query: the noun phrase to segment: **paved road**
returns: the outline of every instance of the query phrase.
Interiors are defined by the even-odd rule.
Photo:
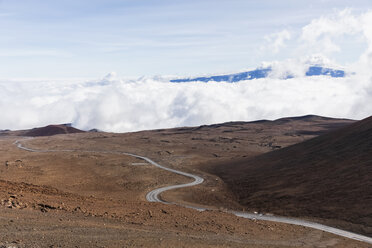
[[[146,195],[147,201],[152,202],[160,202],[166,204],[176,204],[184,207],[191,208],[201,211],[208,210],[213,210],[206,208],[201,208],[193,206],[164,201],[160,198],[160,194],[165,191],[180,188],[188,187],[197,185],[203,183],[204,179],[202,177],[188,173],[165,167],[144,156],[140,156],[135,154],[122,152],[112,151],[95,151],[91,150],[87,151],[75,150],[38,150],[26,147],[21,144],[19,140],[18,140],[13,143],[16,144],[18,148],[31,152],[72,152],[76,151],[83,152],[95,152],[102,153],[121,154],[130,156],[138,158],[143,160],[161,169],[181,175],[194,179],[193,182],[184,184],[168,186],[160,188],[153,190]],[[277,216],[258,214],[244,212],[234,211],[226,211],[237,216],[249,219],[253,219],[269,221],[297,225],[311,228],[323,231],[344,237],[372,244],[372,238],[339,229],[321,224],[313,222],[292,218]]]

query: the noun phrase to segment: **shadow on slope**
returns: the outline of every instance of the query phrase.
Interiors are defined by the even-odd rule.
[[[246,206],[250,209],[265,212],[271,212],[282,215],[320,218],[332,221],[334,225],[371,236],[372,232],[372,117],[363,120],[329,133],[292,146],[264,154],[253,158],[243,159],[218,164],[211,169],[226,182],[231,190],[236,194],[241,204]]]

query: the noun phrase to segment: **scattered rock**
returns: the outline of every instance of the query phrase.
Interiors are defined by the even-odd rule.
[[[76,207],[72,210],[75,212],[79,211],[80,213],[81,211],[81,210],[80,206]],[[108,215],[108,213],[106,212],[103,214]]]
[[[45,213],[49,211],[49,210],[53,210],[57,208],[56,207],[46,204],[36,204],[38,205],[34,207],[36,208],[39,208],[41,212]]]
[[[42,207],[40,208],[52,209],[52,210],[56,209],[56,207],[46,204],[38,204],[38,206]]]

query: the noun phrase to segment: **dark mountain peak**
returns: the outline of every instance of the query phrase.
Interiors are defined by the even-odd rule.
[[[22,136],[29,136],[33,137],[40,136],[50,136],[60,134],[80,133],[84,132],[84,131],[77,129],[71,126],[71,124],[62,124],[58,125],[49,125],[44,127],[34,128],[30,130],[28,130],[23,133],[22,132]]]

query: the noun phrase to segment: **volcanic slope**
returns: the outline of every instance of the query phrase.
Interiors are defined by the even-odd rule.
[[[33,137],[42,136],[50,136],[60,134],[82,133],[83,131],[70,126],[65,124],[60,124],[62,125],[50,125],[43,127],[38,128],[34,128],[30,130],[27,130],[23,132],[19,132],[21,133],[18,135],[25,136],[29,136]]]
[[[123,155],[113,151],[134,153],[148,157],[164,166],[202,176],[206,180],[202,185],[173,191],[174,195],[164,194],[160,196],[175,202],[188,202],[219,207],[219,203],[232,207],[237,204],[229,191],[225,191],[225,185],[216,176],[203,171],[201,165],[209,164],[215,161],[227,161],[245,156],[252,156],[284,147],[352,123],[352,120],[338,120],[313,116],[306,116],[272,121],[260,121],[251,123],[237,122],[190,128],[181,128],[120,134],[92,132],[58,135],[25,139],[19,136],[24,131],[0,132],[0,247],[189,247],[369,247],[368,243],[363,243],[309,228],[240,218],[217,210],[201,212],[173,205],[147,202],[145,197],[148,192],[159,187],[189,182],[190,179],[162,170],[139,159]],[[19,149],[15,143],[16,139],[26,147],[41,150],[55,150],[50,152],[31,152]]]
[[[227,185],[237,196],[241,204],[252,210],[291,216],[297,216],[323,219],[328,223],[350,230],[372,236],[372,116],[346,127],[288,147],[251,158],[234,160],[227,163],[220,163],[213,167],[213,172],[220,176]]]

